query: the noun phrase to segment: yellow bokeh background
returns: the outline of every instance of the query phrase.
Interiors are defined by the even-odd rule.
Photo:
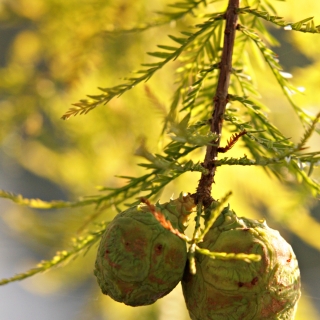
[[[8,177],[19,179],[19,172],[27,172],[23,186],[19,182],[10,190],[11,185],[1,184],[1,188],[34,198],[45,196],[47,200],[56,200],[57,193],[49,190],[60,190],[65,200],[74,201],[79,197],[98,194],[97,186],[120,187],[126,181],[115,176],[138,176],[144,174],[145,169],[136,165],[143,160],[133,155],[143,139],[151,152],[159,153],[167,138],[159,138],[162,129],[163,119],[156,102],[150,98],[150,91],[168,111],[174,87],[176,62],[167,65],[151,79],[105,105],[100,106],[86,115],[80,115],[67,121],[59,119],[71,105],[89,94],[99,94],[97,87],[110,87],[120,83],[143,63],[155,61],[146,52],[155,51],[158,44],[172,44],[166,35],[174,34],[194,23],[195,18],[187,17],[179,21],[141,32],[118,34],[108,32],[120,28],[131,28],[138,23],[149,22],[156,17],[155,11],[163,11],[170,1],[82,0],[14,0],[0,3],[0,22],[3,36],[0,63],[0,152],[3,169]],[[287,187],[260,168],[224,166],[218,169],[213,190],[214,197],[219,199],[232,189],[231,206],[238,214],[253,218],[266,218],[270,226],[278,229],[289,242],[295,237],[319,254],[320,215],[318,201],[300,186]],[[130,319],[189,320],[179,285],[170,295],[147,307],[131,308],[115,302],[100,293],[92,272],[97,247],[93,247],[85,257],[81,257],[66,266],[21,282],[21,286],[32,294],[48,296],[55,293],[71,291],[86,285],[87,299],[75,319]],[[47,213],[6,203],[6,209],[0,216],[12,236],[44,259],[50,259],[56,251],[68,247],[70,239],[77,235],[84,222],[94,211],[94,207],[54,210]],[[309,62],[302,64],[298,58],[289,67],[294,85],[305,87],[305,92],[294,97],[296,104],[313,114],[320,111],[319,73],[320,61],[319,36],[279,30],[266,23],[274,35],[283,37],[290,46],[274,48],[279,54],[280,63],[287,61],[293,53]],[[257,63],[255,79],[262,100],[271,110],[269,117],[285,135],[297,142],[304,131],[269,71]],[[297,21],[320,12],[320,3],[309,0],[308,1],[270,1],[285,21]],[[297,320],[315,320],[320,318],[316,306],[320,298],[311,294],[302,277],[303,293],[296,316]],[[168,186],[161,195],[162,202],[181,191],[194,192],[200,177],[199,173],[186,173]],[[37,258],[31,257],[20,262],[12,271],[17,273],[25,271],[38,263]],[[242,156],[246,151],[240,141],[227,156],[234,157]],[[309,150],[319,150],[319,136],[314,135],[308,143]],[[100,214],[99,220],[110,220],[116,213],[115,207]],[[209,5],[204,11],[209,12],[225,7],[226,0]],[[194,162],[203,159],[204,150],[194,153]],[[319,181],[320,171],[315,169],[312,177]],[[309,211],[318,205],[318,215],[311,215]],[[39,188],[33,189],[33,180],[42,184]],[[320,25],[320,15],[314,20]],[[223,136],[224,141],[230,137]]]

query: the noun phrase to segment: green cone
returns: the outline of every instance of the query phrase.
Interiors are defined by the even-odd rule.
[[[101,240],[95,264],[95,273],[102,292],[115,300],[131,306],[138,306],[151,304],[160,298],[172,291],[182,278],[187,258],[186,243],[179,237],[163,227],[150,211],[148,206],[142,204],[119,213],[108,226]],[[157,204],[156,209],[161,212],[174,228],[183,233],[187,217],[194,206],[191,196],[181,196],[178,198],[162,205]]]
[[[261,255],[261,261],[248,263],[241,260],[223,260],[213,259],[207,256],[199,254],[196,255],[196,263],[197,271],[195,275],[191,275],[187,267],[182,282],[183,291],[187,307],[192,320],[243,320],[280,319],[285,320],[294,319],[295,311],[300,295],[300,274],[296,257],[290,245],[280,236],[279,232],[268,227],[265,221],[260,221],[237,217],[235,213],[226,207],[205,237],[203,243],[198,246],[217,252],[256,254]]]

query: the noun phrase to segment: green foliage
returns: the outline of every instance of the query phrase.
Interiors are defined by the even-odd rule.
[[[90,200],[79,201],[72,203],[74,202],[58,201],[44,201],[40,199],[31,199],[25,198],[21,195],[14,194],[14,193],[3,190],[0,190],[0,197],[3,198],[8,199],[21,206],[26,206],[31,208],[40,209],[46,209],[63,208],[87,205],[94,202]]]
[[[204,49],[202,45],[199,46],[199,42],[209,45],[209,50],[213,51],[208,40],[212,32],[216,27],[216,25],[222,21],[223,15],[219,13],[211,15],[207,21],[201,24],[196,26],[198,30],[195,33],[183,32],[184,37],[178,37],[170,35],[169,37],[180,46],[176,47],[159,45],[158,48],[166,50],[164,51],[148,52],[150,56],[163,59],[159,62],[150,63],[142,65],[147,69],[142,69],[134,73],[143,75],[140,76],[127,78],[127,82],[110,88],[98,88],[105,93],[98,95],[87,95],[92,100],[80,100],[80,102],[74,104],[74,108],[69,109],[69,111],[62,116],[62,119],[67,119],[78,114],[85,114],[87,113],[101,104],[105,104],[115,97],[118,97],[127,91],[133,88],[138,84],[151,78],[153,74],[163,67],[169,62],[178,58],[182,52],[188,52],[187,56],[185,59],[194,63],[200,64],[201,54]]]
[[[72,239],[72,245],[71,249],[56,252],[55,256],[51,260],[41,261],[36,267],[31,269],[26,272],[17,274],[10,278],[0,280],[0,285],[4,285],[11,282],[16,281],[22,280],[29,277],[33,276],[39,273],[44,272],[52,268],[60,265],[67,262],[71,258],[73,259],[83,252],[85,253],[99,240],[105,229],[108,223],[101,223],[96,231],[92,231],[88,234]]]
[[[284,22],[283,17],[275,16],[270,15],[267,11],[262,11],[253,9],[249,7],[246,8],[241,8],[240,13],[249,13],[257,16],[258,17],[270,22],[276,25],[283,27],[287,30],[291,30],[298,31],[306,33],[320,33],[320,25],[316,26],[314,22],[313,17],[306,18],[300,21],[294,23],[292,22]]]

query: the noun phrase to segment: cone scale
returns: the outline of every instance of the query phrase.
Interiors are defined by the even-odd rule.
[[[285,320],[294,319],[296,308],[300,295],[300,274],[296,257],[290,245],[280,236],[279,232],[268,227],[265,221],[242,218],[237,217],[235,213],[226,207],[205,237],[203,242],[198,246],[217,252],[256,254],[261,255],[261,261],[249,263],[241,260],[224,260],[214,259],[201,254],[196,254],[196,263],[197,271],[195,275],[191,275],[187,267],[182,282],[183,291],[187,307],[192,320],[223,320],[227,319],[240,320],[280,319]]]
[[[95,274],[102,292],[117,301],[132,306],[148,305],[172,291],[182,278],[187,258],[186,242],[162,226],[152,213],[150,208],[146,204],[141,204],[118,214],[108,226],[102,237],[99,247],[95,265]],[[156,204],[155,209],[171,222],[172,226],[180,232],[184,231],[186,221],[194,205],[191,196],[182,196],[165,204]]]

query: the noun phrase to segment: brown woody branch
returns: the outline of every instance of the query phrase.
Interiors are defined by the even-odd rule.
[[[218,140],[212,141],[212,144],[207,146],[205,158],[203,164],[202,164],[204,168],[208,169],[209,174],[202,174],[196,192],[193,196],[195,200],[195,203],[202,203],[206,207],[210,205],[213,200],[211,193],[212,185],[214,182],[214,178],[216,167],[214,164],[218,154],[223,122],[226,106],[228,102],[228,89],[230,81],[230,76],[232,69],[232,58],[238,17],[237,10],[239,7],[239,0],[229,0],[229,2],[226,14],[226,25],[224,33],[224,42],[220,66],[220,71],[216,93],[214,99],[214,110],[212,114],[211,125],[210,130],[219,136]]]

